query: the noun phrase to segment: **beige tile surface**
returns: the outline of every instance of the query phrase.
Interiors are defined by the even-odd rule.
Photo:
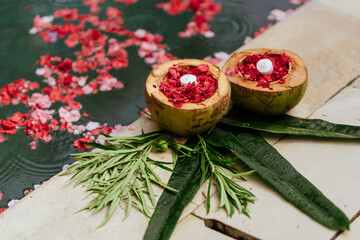
[[[217,193],[212,196],[211,203],[211,211],[207,216],[206,212],[206,204],[201,204],[194,214],[202,218],[209,219],[215,219],[223,223],[247,234],[252,235],[261,239],[272,239],[276,240],[285,239],[328,239],[334,233],[309,219],[307,216],[301,212],[295,209],[292,205],[282,198],[264,182],[260,178],[255,175],[252,176],[246,177],[247,182],[241,182],[240,185],[252,191],[257,197],[255,204],[250,204],[249,208],[251,219],[245,216],[237,213],[231,218],[227,215],[224,209],[220,209],[217,207],[219,204],[219,197]],[[317,238],[313,238],[315,233]],[[320,230],[322,234],[318,234]]]
[[[124,239],[141,239],[145,231],[147,224],[147,220],[134,208],[127,221],[122,221],[124,214],[124,209],[119,208],[116,212],[111,220],[105,227],[95,230],[105,217],[107,211],[101,211],[97,214],[93,214],[86,211],[75,214],[74,213],[85,206],[89,199],[83,200],[86,195],[83,188],[79,187],[73,189],[73,183],[66,182],[70,177],[60,177],[51,180],[29,195],[1,215],[0,223],[1,239],[5,240],[26,239],[106,239],[119,239],[119,235]]]
[[[349,86],[344,89],[335,97],[331,99],[321,108],[308,118],[324,118],[328,121],[340,124],[346,124],[360,126],[360,96],[359,92],[360,86],[360,78],[358,78]]]
[[[351,230],[349,231],[344,232],[339,235],[336,239],[337,240],[358,240],[360,237],[360,218],[358,217],[351,225]]]
[[[338,1],[340,0],[320,0],[318,1],[325,5],[326,5],[335,9],[343,13],[358,19],[360,19],[360,2],[358,1],[344,0]]]
[[[173,240],[186,240],[190,239],[203,240],[229,240],[234,238],[228,237],[228,236],[209,228],[205,227],[204,221],[192,215],[189,215],[184,219],[180,222],[177,225],[170,239]]]

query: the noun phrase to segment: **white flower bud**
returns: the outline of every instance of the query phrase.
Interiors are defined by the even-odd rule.
[[[272,73],[273,71],[273,65],[271,60],[267,59],[262,59],[258,61],[256,65],[257,69],[260,73],[264,75],[268,75]]]
[[[196,85],[197,81],[197,77],[194,75],[190,74],[187,74],[183,75],[180,79],[181,85],[186,87],[187,85],[191,83],[195,83]]]

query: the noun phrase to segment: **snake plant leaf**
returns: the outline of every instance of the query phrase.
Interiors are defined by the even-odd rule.
[[[312,184],[304,177],[283,157],[254,130],[231,127],[221,124],[212,131],[208,137],[212,141],[218,143],[229,150],[242,160],[247,166],[254,170],[267,182],[272,186],[286,199],[302,211],[320,223],[332,229],[338,230],[341,229],[349,229],[349,220],[341,210],[339,209],[329,200]]]
[[[182,212],[185,207],[194,197],[201,185],[200,184],[201,178],[200,165],[199,161],[196,161],[196,157],[194,156],[186,160],[177,162],[167,185],[179,191],[178,192],[170,191],[165,189],[159,199],[144,236],[144,240],[154,240],[169,239]]]
[[[238,107],[234,106],[227,115],[223,117],[220,121],[225,124],[239,127],[259,130],[267,132],[283,134],[300,135],[321,137],[344,138],[360,138],[360,126],[355,126],[331,123],[320,119],[308,119],[293,117],[288,115],[272,116],[262,116],[250,113],[240,109]]]

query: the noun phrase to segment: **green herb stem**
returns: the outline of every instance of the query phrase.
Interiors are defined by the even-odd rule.
[[[97,151],[74,154],[78,162],[69,167],[62,175],[75,171],[76,172],[71,179],[80,176],[75,185],[83,184],[91,195],[95,195],[92,201],[84,208],[80,210],[90,210],[96,212],[109,205],[108,213],[105,219],[99,227],[104,226],[109,220],[114,213],[116,209],[120,204],[126,206],[125,220],[130,214],[131,206],[135,206],[149,219],[151,215],[151,208],[147,202],[147,196],[149,197],[151,206],[154,207],[156,202],[153,186],[154,184],[172,191],[176,191],[174,188],[168,187],[154,171],[153,167],[159,166],[165,169],[170,169],[164,166],[162,162],[155,161],[149,158],[149,154],[160,147],[161,152],[164,150],[163,146],[168,142],[164,132],[154,132],[132,137],[105,137],[104,141],[108,144],[104,145],[93,143],[88,144],[101,149]]]

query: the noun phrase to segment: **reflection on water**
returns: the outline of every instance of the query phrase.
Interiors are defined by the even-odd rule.
[[[196,36],[184,39],[178,37],[178,32],[183,31],[186,25],[192,17],[192,12],[185,12],[177,16],[170,16],[154,6],[158,1],[141,1],[129,7],[109,0],[104,4],[99,6],[103,7],[110,5],[124,11],[125,26],[131,30],[142,28],[154,33],[158,33],[164,36],[164,43],[168,45],[172,54],[180,58],[203,58],[215,52],[224,51],[230,53],[242,45],[245,36],[252,35],[260,27],[267,24],[266,16],[274,8],[286,9],[291,7],[287,0],[268,1],[264,0],[226,0],[216,1],[222,4],[223,12],[217,15],[212,23],[212,30],[215,34],[214,38],[208,39],[202,36]],[[31,81],[41,81],[41,78],[35,75],[35,63],[41,55],[50,54],[57,56],[73,58],[73,50],[66,47],[61,40],[53,44],[45,43],[36,36],[28,33],[35,15],[45,16],[60,8],[79,8],[79,13],[85,13],[89,10],[81,5],[82,1],[58,0],[54,1],[46,0],[3,0],[0,9],[1,20],[0,25],[0,87],[20,78],[24,78]],[[46,143],[40,143],[37,150],[31,150],[29,144],[31,140],[23,132],[19,132],[0,144],[0,191],[4,193],[4,197],[0,202],[0,207],[4,207],[11,198],[22,198],[24,190],[42,182],[60,171],[63,165],[73,161],[68,155],[74,151],[72,143],[75,139],[74,135],[63,132],[52,132],[53,141]],[[139,115],[136,105],[146,107],[143,94],[145,81],[151,69],[137,54],[137,48],[128,48],[130,62],[128,68],[110,72],[125,85],[124,89],[83,96],[78,99],[83,104],[83,111],[90,114],[88,120],[113,125],[120,123],[126,125],[137,119]],[[26,108],[22,106],[12,106],[0,107],[0,120],[18,111],[25,112]]]

